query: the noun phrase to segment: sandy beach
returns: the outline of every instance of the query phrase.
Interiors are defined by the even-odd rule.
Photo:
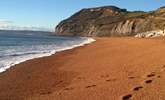
[[[97,41],[91,44],[73,49],[57,53],[49,57],[45,57],[31,60],[25,62],[17,65],[11,68],[5,72],[0,74],[0,100],[130,100],[165,100],[165,38],[147,39],[143,39],[124,37],[122,38],[96,38]]]

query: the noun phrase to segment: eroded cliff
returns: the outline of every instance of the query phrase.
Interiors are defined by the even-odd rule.
[[[55,33],[58,35],[67,36],[127,36],[136,35],[137,33],[161,29],[163,30],[165,27],[165,7],[162,7],[154,11],[147,12],[139,11],[133,11],[133,12],[113,6],[103,6],[105,7],[101,7],[93,8],[83,9],[75,14],[69,18],[61,22],[57,25],[55,29]]]

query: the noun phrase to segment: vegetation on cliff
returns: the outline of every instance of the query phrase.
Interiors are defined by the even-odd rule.
[[[55,33],[58,35],[67,36],[129,36],[136,35],[137,33],[155,30],[159,30],[162,29],[162,31],[165,27],[165,7],[162,7],[154,11],[147,12],[139,11],[127,11],[126,9],[122,9],[114,6],[105,6],[103,7],[91,8],[83,9],[73,15],[69,18],[59,23],[59,25],[57,25],[55,29]]]

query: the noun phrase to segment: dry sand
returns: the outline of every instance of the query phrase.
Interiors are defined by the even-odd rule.
[[[165,100],[165,38],[153,39],[144,39],[128,38],[98,38],[96,42],[92,43],[92,44],[58,53],[49,57],[40,58],[28,61],[15,66],[5,72],[0,74],[0,100],[130,100]]]

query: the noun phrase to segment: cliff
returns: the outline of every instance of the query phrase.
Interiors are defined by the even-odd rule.
[[[162,7],[154,11],[147,12],[139,11],[127,11],[126,9],[122,9],[114,6],[105,6],[103,7],[91,8],[83,9],[76,13],[74,15],[67,19],[61,22],[57,25],[55,29],[55,33],[58,35],[67,36],[129,36],[136,35],[137,33],[155,30],[161,30],[165,28],[165,7]]]

